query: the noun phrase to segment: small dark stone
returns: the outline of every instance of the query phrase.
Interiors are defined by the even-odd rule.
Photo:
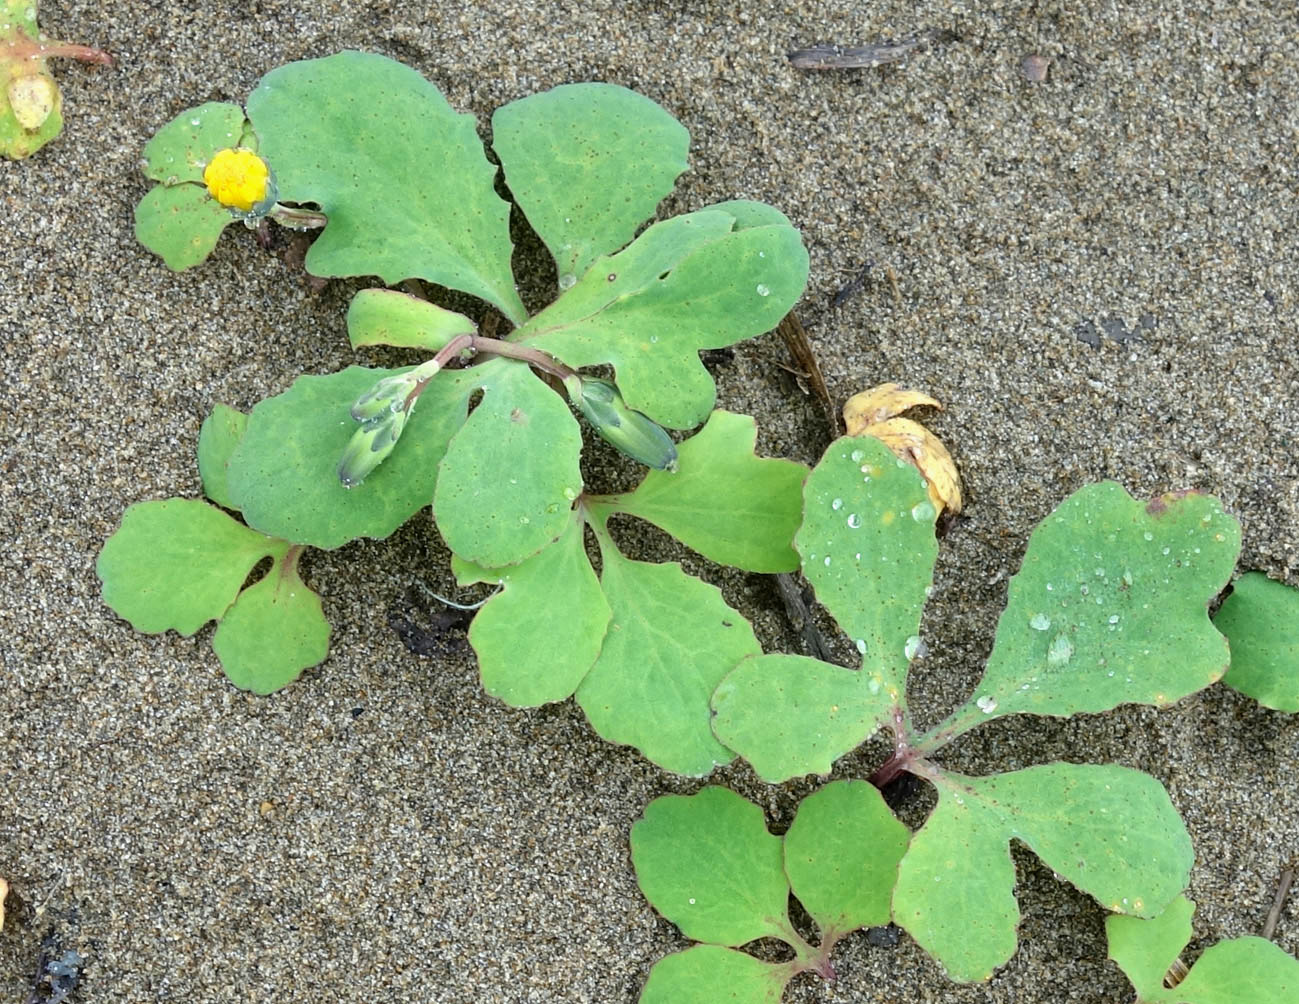
[[[891,923],[885,926],[869,928],[866,933],[867,943],[874,947],[891,948],[896,946],[900,942],[901,928]]]

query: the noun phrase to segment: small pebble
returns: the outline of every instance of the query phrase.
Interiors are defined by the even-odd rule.
[[[1050,59],[1039,54],[1032,54],[1023,58],[1021,68],[1024,76],[1028,81],[1037,83],[1045,81],[1050,64]]]

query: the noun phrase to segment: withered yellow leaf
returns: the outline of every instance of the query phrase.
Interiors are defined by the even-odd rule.
[[[923,393],[905,388],[892,382],[882,384],[853,396],[844,404],[843,415],[848,435],[854,436],[867,434],[866,427],[900,415],[908,409],[918,406],[931,406],[941,410],[942,406],[938,401]]]
[[[924,426],[909,419],[898,417],[904,410],[923,405],[941,408],[941,404],[926,394],[904,388],[894,383],[885,383],[853,396],[845,405],[843,412],[848,435],[869,435],[882,441],[899,458],[914,465],[926,480],[931,501],[940,512],[945,508],[954,514],[960,512],[962,505],[959,475],[952,457],[942,442]]]

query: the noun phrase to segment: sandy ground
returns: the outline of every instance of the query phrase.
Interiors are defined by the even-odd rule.
[[[936,717],[973,687],[1028,530],[1074,488],[1113,477],[1140,496],[1188,486],[1217,492],[1245,526],[1243,564],[1299,585],[1298,241],[1299,27],[1292,3],[674,3],[308,3],[45,3],[47,33],[108,48],[119,62],[110,70],[60,63],[69,123],[63,138],[27,162],[0,162],[0,332],[8,348],[0,367],[0,494],[6,530],[0,561],[0,647],[6,707],[0,741],[0,869],[15,887],[0,945],[0,998],[24,1001],[43,938],[86,956],[74,1001],[634,1002],[651,963],[685,943],[640,897],[629,865],[627,830],[655,794],[699,788],[597,739],[573,703],[515,712],[484,696],[463,645],[426,659],[410,653],[388,623],[415,582],[447,586],[446,555],[425,517],[382,542],[312,556],[306,571],[335,627],[330,659],[280,696],[255,700],[224,682],[205,630],[193,639],[139,636],[101,604],[93,558],[131,501],[200,492],[193,456],[200,419],[219,400],[245,409],[305,372],[327,372],[349,363],[342,314],[357,281],[316,292],[236,229],[202,268],[176,276],[133,240],[131,209],[148,187],[135,168],[142,144],[175,113],[206,100],[242,100],[264,72],[285,61],[360,47],[411,62],[483,122],[498,104],[562,82],[607,79],[665,104],[692,132],[692,165],[665,214],[737,196],[774,202],[801,227],[812,257],[812,281],[800,309],[836,399],[888,378],[922,386],[949,406],[932,423],[953,447],[971,502],[946,539],[914,699]],[[1018,719],[966,736],[945,761],[976,773],[1059,759],[1129,763],[1158,775],[1185,816],[1198,849],[1196,947],[1261,928],[1281,867],[1299,848],[1299,723],[1218,686],[1163,713],[1141,708],[1065,722]],[[836,985],[800,978],[788,1001],[1115,1002],[1132,995],[1105,955],[1101,909],[1020,853],[1021,951],[987,986],[955,987],[909,939],[881,948],[856,935],[838,951]],[[813,462],[828,436],[817,406],[784,376],[785,346],[769,334],[716,369],[722,405],[758,415],[765,451]],[[786,51],[818,40],[857,44],[927,29],[957,36],[891,67],[818,74],[791,69]],[[695,564],[753,619],[768,647],[793,649],[771,581]],[[811,784],[766,788],[741,766],[713,776],[761,802],[781,825]],[[1275,940],[1299,952],[1299,900],[1290,900]],[[1025,80],[1020,61],[1034,53],[1051,60],[1045,82]],[[879,746],[841,762],[837,776],[864,776]],[[832,295],[869,264],[860,292],[837,308]],[[527,277],[534,300],[551,276]]]

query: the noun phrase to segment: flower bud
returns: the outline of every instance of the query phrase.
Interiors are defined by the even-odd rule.
[[[362,423],[381,417],[384,413],[405,409],[405,400],[419,381],[409,372],[383,378],[378,381],[355,401],[350,410],[352,418]]]
[[[647,416],[627,406],[615,384],[603,379],[583,377],[565,381],[570,397],[601,438],[629,457],[652,468],[675,471],[677,463],[677,449],[664,430]]]
[[[393,412],[389,410],[366,422],[355,432],[341,456],[337,470],[339,480],[346,488],[357,487],[391,453],[404,428],[407,416],[404,410]]]

